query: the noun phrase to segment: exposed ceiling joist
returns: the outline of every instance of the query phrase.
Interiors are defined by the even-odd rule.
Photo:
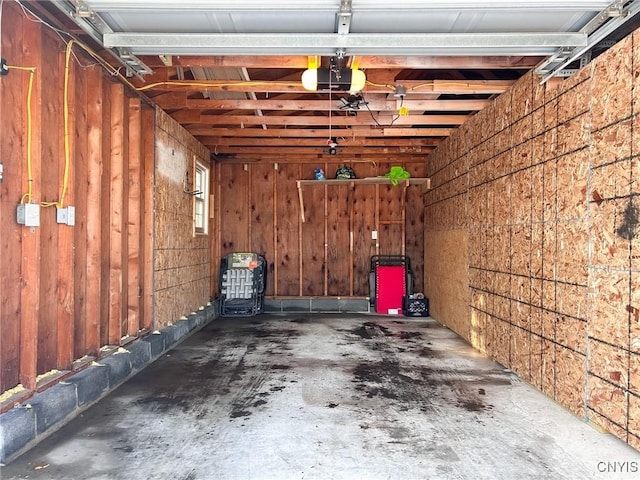
[[[304,89],[299,80],[295,82],[281,81],[241,81],[223,80],[211,81],[196,80],[192,81],[166,81],[145,85],[139,90],[172,91],[200,91],[204,89],[213,90],[222,90],[226,92],[251,92],[274,93],[314,93]],[[476,80],[472,81],[440,80],[421,81],[404,80],[400,81],[409,93],[429,93],[462,95],[469,94],[498,94],[507,90],[516,81],[512,80]],[[365,86],[366,93],[392,93],[395,85],[382,85],[370,83]]]
[[[327,118],[323,116],[313,116],[275,115],[259,117],[248,115],[204,115],[197,111],[186,110],[175,113],[171,115],[178,121],[192,125],[199,124],[216,126],[221,125],[241,126],[257,125],[280,126],[327,126]],[[394,120],[394,125],[462,125],[471,115],[415,115],[399,116],[393,120],[391,114],[373,114],[374,123],[387,124]],[[372,117],[367,111],[359,112],[357,116],[347,115],[333,116],[332,121],[333,126],[348,126],[359,125],[370,126],[372,122]]]
[[[205,110],[255,110],[304,111],[311,110],[324,112],[340,110],[340,106],[337,102],[331,103],[321,100],[217,100],[181,98],[173,93],[168,97],[153,97],[163,108],[172,109],[179,109],[183,108]],[[471,111],[480,110],[489,104],[491,100],[404,100],[404,105],[407,109],[415,111]],[[396,112],[400,105],[400,100],[380,100],[376,99],[369,101],[368,109],[372,111],[385,111]]]

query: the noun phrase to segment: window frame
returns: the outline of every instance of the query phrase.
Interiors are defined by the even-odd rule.
[[[209,231],[209,204],[208,200],[209,196],[210,180],[210,167],[205,164],[194,157],[193,194],[193,232],[194,236],[201,235],[208,235]],[[198,210],[201,205],[201,212]]]

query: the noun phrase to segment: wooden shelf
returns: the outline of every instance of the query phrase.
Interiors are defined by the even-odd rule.
[[[353,189],[357,185],[394,185],[391,179],[384,177],[367,177],[359,179],[338,179],[316,180],[297,180],[297,184],[300,207],[300,212],[302,223],[305,223],[303,192],[303,187],[308,186],[325,186],[329,185],[336,186],[348,186]],[[408,179],[401,179],[397,180],[396,186],[402,187],[406,192],[406,188],[411,185],[422,185],[422,193],[426,192],[430,187],[430,178],[410,178]]]
[[[367,178],[355,179],[339,179],[317,180],[298,180],[297,183],[298,188],[310,185],[340,185],[344,186],[347,185],[351,186],[364,184],[365,185],[373,185],[378,184],[389,185],[393,185],[391,179],[384,177],[365,177]],[[430,178],[410,178],[406,179],[397,180],[397,185],[424,185],[427,190],[430,186]]]

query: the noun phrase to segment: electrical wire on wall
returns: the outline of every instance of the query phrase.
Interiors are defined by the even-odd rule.
[[[29,72],[29,78],[27,90],[26,104],[27,118],[27,184],[27,192],[22,195],[20,201],[21,204],[28,203],[33,203],[33,189],[32,166],[32,101],[33,82],[36,71],[36,67],[27,67],[10,65],[6,65],[7,70],[17,70]]]

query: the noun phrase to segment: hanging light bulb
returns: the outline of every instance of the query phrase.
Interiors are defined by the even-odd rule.
[[[304,71],[301,78],[302,84],[304,89],[312,91],[316,91],[318,84],[318,71],[317,67],[312,69],[308,69]]]
[[[301,78],[303,87],[307,90],[314,91],[330,88],[336,90],[348,91],[351,93],[356,93],[360,91],[364,88],[366,81],[366,77],[364,72],[360,70],[350,69],[342,69],[335,71],[328,68],[311,68],[304,71]]]

